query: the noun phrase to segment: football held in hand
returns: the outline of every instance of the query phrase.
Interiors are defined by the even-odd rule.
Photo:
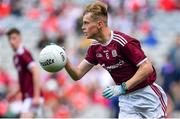
[[[42,68],[47,71],[53,73],[57,72],[64,68],[65,64],[66,66],[67,59],[66,54],[64,50],[64,49],[59,46],[55,44],[51,44],[49,45],[48,45],[44,48],[41,50],[39,57],[39,62]]]

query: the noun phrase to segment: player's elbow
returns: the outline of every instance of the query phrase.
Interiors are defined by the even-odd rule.
[[[84,74],[81,70],[77,69],[75,74],[73,76],[73,80],[76,81],[80,80],[84,75]]]
[[[141,66],[142,70],[142,72],[143,70],[146,75],[149,75],[154,72],[152,71],[154,70],[152,65],[150,61],[146,60],[148,61],[145,61]]]
[[[149,64],[148,68],[147,66],[147,71],[148,75],[152,74],[154,69],[153,68],[151,64]]]
[[[148,75],[152,74],[154,69],[153,68],[152,63],[151,65],[150,61],[147,61],[144,66],[144,71],[146,71],[147,75]]]
[[[77,81],[81,79],[77,77],[72,79],[75,81]]]
[[[77,76],[73,76],[72,79],[75,81],[77,81],[81,79],[78,75]]]

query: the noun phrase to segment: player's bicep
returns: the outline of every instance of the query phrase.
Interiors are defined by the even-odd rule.
[[[91,68],[95,65],[89,63],[88,61],[84,59],[78,66],[78,73],[81,79],[90,69],[93,69]]]
[[[149,74],[153,72],[154,69],[151,62],[150,63],[149,59],[145,58],[147,59],[145,60],[140,64],[139,63],[139,68],[141,68],[141,69],[144,73],[145,75],[145,73]]]

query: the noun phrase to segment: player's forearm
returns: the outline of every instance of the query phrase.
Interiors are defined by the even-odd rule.
[[[40,79],[37,78],[35,79],[33,80],[35,80],[34,83],[34,95],[35,97],[39,97],[40,95],[40,84],[38,80]]]
[[[127,89],[130,90],[131,89],[143,81],[153,72],[153,68],[150,62],[148,60],[146,61],[142,64],[141,64],[139,68],[135,74],[131,79],[126,82]]]
[[[34,92],[34,97],[39,97],[40,95],[40,81],[39,78],[40,80],[39,74],[39,72],[38,68],[35,68],[33,74],[33,78]]]
[[[65,68],[68,73],[71,77],[72,79],[76,81],[80,79],[80,76],[78,74],[77,69],[75,69],[72,65],[68,59],[67,61],[67,65],[66,63]]]

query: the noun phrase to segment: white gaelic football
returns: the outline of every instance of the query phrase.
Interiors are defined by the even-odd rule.
[[[67,61],[67,57],[65,52],[64,49],[59,46],[55,44],[51,44],[49,45],[48,45],[44,48],[41,50],[39,57],[39,62],[42,68],[47,71],[49,72],[53,72],[52,73],[60,71],[65,66]]]

